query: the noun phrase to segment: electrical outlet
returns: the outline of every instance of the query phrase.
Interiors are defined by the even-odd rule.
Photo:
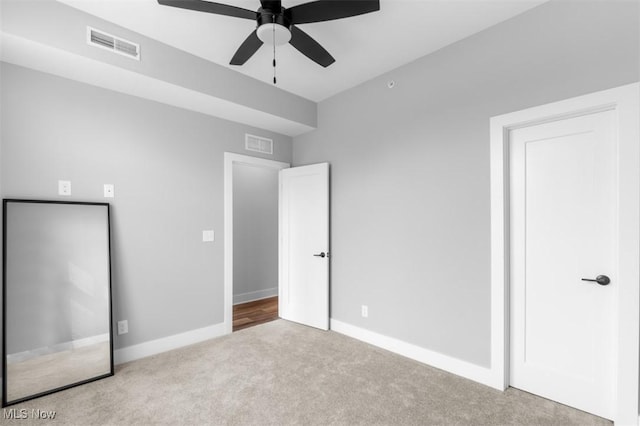
[[[107,198],[113,198],[114,196],[114,185],[112,184],[104,184],[104,197]]]
[[[363,318],[367,318],[368,316],[368,306],[366,305],[362,305],[361,308],[361,315]]]
[[[214,230],[203,230],[202,233],[202,241],[205,242],[212,242],[216,239],[215,238]]]
[[[71,183],[72,182],[68,181],[59,180],[58,183],[58,194],[61,195],[66,196],[70,196],[71,194]]]
[[[123,321],[118,321],[117,325],[118,329],[118,335],[120,335],[128,333],[128,320],[121,320]]]

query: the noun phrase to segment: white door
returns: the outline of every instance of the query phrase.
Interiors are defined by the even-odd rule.
[[[511,266],[511,361],[510,382],[512,386],[606,418],[612,418],[614,413],[616,307],[615,302],[617,288],[616,251],[616,147],[614,131],[614,111],[605,111],[512,130],[510,134]],[[582,279],[593,279],[605,275],[610,281],[601,277],[601,283]]]
[[[329,163],[318,164],[287,169],[280,171],[280,196],[279,231],[280,235],[279,302],[279,313],[282,318],[328,331],[329,322]]]

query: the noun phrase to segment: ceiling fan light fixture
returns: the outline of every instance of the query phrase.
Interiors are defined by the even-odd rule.
[[[274,45],[278,46],[286,44],[291,40],[291,34],[290,30],[286,27],[280,24],[276,23],[266,23],[261,25],[257,29],[257,35],[260,40],[264,43],[268,45]]]

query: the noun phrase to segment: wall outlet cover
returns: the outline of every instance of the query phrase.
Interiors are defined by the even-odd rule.
[[[107,198],[113,198],[114,196],[114,185],[112,184],[104,184],[104,197]]]
[[[202,238],[203,242],[212,242],[216,239],[215,238],[214,230],[203,230],[202,233]]]
[[[363,318],[367,318],[368,316],[368,306],[366,305],[362,305],[361,308],[361,315]]]
[[[70,196],[71,194],[71,181],[59,180],[58,183],[58,194],[61,195],[66,196]]]
[[[117,321],[118,335],[120,335],[128,333],[128,320]]]

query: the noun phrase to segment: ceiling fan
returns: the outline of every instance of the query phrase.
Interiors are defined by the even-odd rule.
[[[258,27],[249,35],[236,52],[231,60],[230,65],[243,65],[265,43],[275,45],[282,45],[288,42],[299,51],[313,61],[324,67],[331,65],[335,60],[322,46],[306,33],[295,25],[333,20],[374,12],[380,9],[379,0],[326,0],[314,1],[287,8],[282,7],[280,0],[260,0],[261,7],[254,11],[234,6],[201,0],[158,0],[158,4],[233,17],[255,20]]]

